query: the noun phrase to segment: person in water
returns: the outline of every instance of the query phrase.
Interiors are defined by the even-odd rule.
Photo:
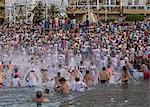
[[[103,67],[101,73],[100,71],[98,79],[102,84],[106,84],[109,80],[109,75],[105,67]]]
[[[76,78],[75,79],[76,83],[73,84],[73,88],[72,89],[73,91],[84,92],[88,87],[82,80],[81,82],[79,77],[78,77]]]
[[[2,70],[2,67],[0,67],[0,88],[3,88],[4,84],[3,86],[3,80],[7,78],[6,77]]]
[[[42,92],[41,91],[37,91],[36,94],[36,98],[31,101],[38,103],[37,104],[41,105],[41,103],[45,103],[49,102],[48,98],[44,97],[43,96]]]
[[[86,84],[87,86],[91,86],[92,85],[94,81],[92,73],[89,72],[91,71],[86,70],[86,74],[84,75],[84,79],[83,80]]]
[[[49,89],[45,89],[43,93],[43,96],[46,97],[50,94],[50,90]]]
[[[64,94],[69,94],[70,92],[70,88],[65,78],[62,78],[58,81],[60,82],[60,87],[59,85],[56,89],[57,92]]]
[[[55,81],[54,88],[55,89],[56,89],[61,85],[59,80],[62,78],[61,73],[59,72],[56,74],[58,75],[53,78],[50,80],[54,80]]]
[[[11,85],[12,87],[16,87],[21,86],[21,82],[19,77],[20,76],[16,74],[13,79],[12,78]]]
[[[122,74],[122,82],[126,84],[128,83],[129,77],[129,76],[126,66],[123,66],[122,71],[123,69]]]
[[[31,87],[36,86],[36,83],[39,79],[37,75],[34,70],[32,70],[27,74],[26,78],[26,82],[27,81],[29,86]]]

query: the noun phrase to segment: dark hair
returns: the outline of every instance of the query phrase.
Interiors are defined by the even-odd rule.
[[[36,97],[39,98],[43,97],[42,96],[42,92],[41,91],[37,91],[36,93]]]
[[[15,67],[14,72],[18,72],[18,69],[16,68]]]
[[[57,66],[62,67],[62,65],[60,64]]]
[[[19,76],[17,74],[13,77],[15,78],[18,78]]]
[[[76,82],[80,81],[80,79],[81,78],[77,77],[75,79]]]
[[[106,70],[106,68],[104,67],[102,67],[102,70]]]
[[[83,61],[80,61],[80,64],[83,64]]]
[[[127,71],[127,70],[126,66],[123,66],[122,70],[123,68],[123,71]]]
[[[31,72],[36,72],[33,70],[31,70]]]
[[[59,72],[58,71],[57,76],[60,76],[62,74]]]
[[[49,89],[45,89],[44,92],[47,94],[49,94]]]
[[[88,70],[86,70],[86,74],[89,74],[91,72]]]
[[[62,78],[58,81],[61,82],[66,82],[66,79],[64,78]]]

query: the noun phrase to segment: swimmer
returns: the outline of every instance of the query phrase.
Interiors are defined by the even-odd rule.
[[[84,79],[83,80],[86,84],[87,86],[91,86],[92,85],[94,81],[93,78],[92,73],[90,73],[87,69],[85,76],[84,74]]]
[[[46,103],[50,101],[46,98],[44,97],[43,96],[43,95],[41,91],[37,91],[36,96],[36,98],[32,100],[32,101],[37,103],[37,107],[41,107],[42,105],[42,103]]]
[[[73,84],[72,89],[74,91],[82,92],[86,90],[88,87],[83,81],[80,81],[80,78],[77,77],[75,80],[76,82]]]
[[[6,75],[2,72],[2,69],[0,69],[0,88],[3,88],[4,84],[3,86],[3,80],[6,79]]]
[[[43,93],[43,96],[46,97],[50,94],[50,90],[49,89],[45,89]]]
[[[122,71],[123,69],[122,76],[122,82],[126,84],[127,84],[128,80],[129,80],[129,76],[126,66],[123,66]]]
[[[61,78],[59,81],[61,85],[58,87],[57,87],[56,91],[63,94],[69,94],[70,92],[70,88],[65,78]]]
[[[16,74],[13,79],[12,78],[11,85],[12,87],[16,87],[21,86],[21,82],[19,76]]]
[[[36,85],[36,83],[39,79],[34,70],[31,70],[27,75],[25,79],[28,83],[29,86],[32,87]]]
[[[60,72],[59,72],[56,74],[58,75],[51,79],[52,80],[56,81],[55,82],[54,89],[55,89],[60,86],[60,82],[59,81],[62,77]]]
[[[103,67],[101,72],[99,74],[99,79],[98,77],[99,81],[103,84],[107,84],[105,83],[109,81],[109,75],[105,67]]]

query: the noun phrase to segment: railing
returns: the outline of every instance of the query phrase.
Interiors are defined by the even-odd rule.
[[[124,5],[123,7],[122,5],[123,9],[137,9],[150,10],[150,5]],[[97,9],[102,8],[104,7],[105,9],[106,7],[111,8],[117,8],[118,7],[119,8],[122,6],[118,5],[98,5],[100,6],[95,5],[91,5],[89,6],[92,10],[92,8],[99,8]],[[89,7],[86,5],[70,5],[67,7],[71,8],[75,8],[73,9],[78,8],[84,8]]]
[[[107,13],[110,14],[120,14],[121,6],[119,5],[100,5],[97,9],[97,5],[90,5],[91,11],[92,9],[94,13],[98,13],[102,14],[106,12],[105,9],[106,11],[106,6],[107,8]],[[137,5],[133,6],[129,5],[131,6],[122,6],[123,12],[123,14],[133,14],[131,13],[135,14],[139,14],[137,13],[142,14],[150,14],[150,5]],[[67,13],[71,14],[74,13],[83,13],[87,12],[87,5],[74,5],[72,6],[68,6],[67,11]]]
[[[91,7],[120,7],[122,6],[120,5],[98,5],[100,6],[94,5],[89,5]],[[133,7],[150,7],[150,5],[123,5],[122,7],[130,7],[128,8]],[[69,5],[66,7],[87,7],[88,5]]]

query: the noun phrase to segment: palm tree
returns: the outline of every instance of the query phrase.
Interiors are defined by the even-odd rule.
[[[44,6],[42,2],[40,0],[36,6],[32,11],[34,15],[33,19],[33,23],[38,24],[41,22],[42,22],[42,21],[44,18]]]
[[[58,9],[57,5],[53,4],[51,4],[48,10],[48,14],[50,18],[54,19],[56,17],[60,16],[60,12],[61,14],[59,7]]]

